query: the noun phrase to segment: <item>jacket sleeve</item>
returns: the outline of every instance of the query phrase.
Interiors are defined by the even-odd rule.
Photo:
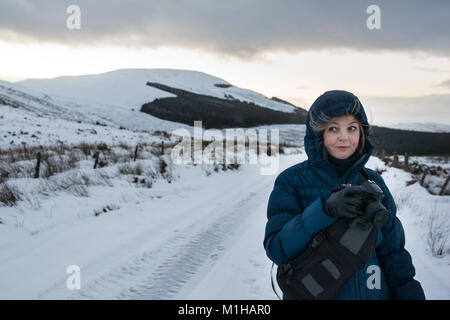
[[[286,263],[294,258],[306,248],[313,235],[334,222],[336,220],[328,216],[323,212],[322,205],[322,199],[319,197],[304,209],[300,207],[300,202],[296,195],[299,188],[302,189],[301,185],[294,187],[292,185],[292,180],[290,176],[282,173],[277,178],[269,198],[267,213],[267,220],[265,232],[265,236],[263,244],[267,255],[275,264],[280,265]]]
[[[382,227],[383,239],[382,243],[377,247],[376,252],[387,281],[390,293],[393,299],[426,299],[423,290],[419,282],[414,279],[415,271],[410,254],[405,248],[405,235],[404,230],[400,221],[396,215],[396,206],[393,198],[382,177],[377,174],[376,180],[377,184],[381,187],[384,193],[383,205],[387,208],[391,215],[389,222]]]

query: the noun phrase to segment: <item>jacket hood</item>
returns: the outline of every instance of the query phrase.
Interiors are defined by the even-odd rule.
[[[333,90],[326,92],[317,98],[308,111],[306,119],[306,133],[304,139],[304,146],[309,159],[312,163],[325,165],[327,162],[327,152],[323,145],[323,131],[314,131],[311,126],[311,120],[318,125],[325,123],[325,119],[329,119],[347,114],[352,114],[362,125],[365,137],[366,137],[363,155],[367,157],[363,164],[367,161],[373,150],[372,144],[368,140],[369,130],[369,125],[367,117],[363,107],[359,99],[353,94],[349,92],[341,90]]]

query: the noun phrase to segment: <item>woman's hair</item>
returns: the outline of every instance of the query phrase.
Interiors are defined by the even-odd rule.
[[[329,122],[337,117],[333,117],[329,116],[322,112],[317,115],[310,114],[310,125],[313,130],[319,132],[324,131],[327,126]],[[357,120],[359,125],[359,129],[360,133],[358,150],[361,155],[364,149],[366,136],[366,130],[359,120]],[[339,116],[338,117],[347,115],[351,115],[355,116],[359,111],[362,106],[359,101],[355,98],[355,102],[349,111]],[[319,143],[323,144],[323,140]]]

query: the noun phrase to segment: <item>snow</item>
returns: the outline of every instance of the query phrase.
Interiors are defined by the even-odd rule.
[[[208,176],[203,166],[174,166],[175,181],[169,184],[163,179],[158,180],[151,189],[135,187],[120,179],[113,180],[113,187],[101,186],[89,187],[89,197],[78,197],[65,193],[43,197],[38,208],[25,201],[14,207],[0,207],[0,285],[0,298],[5,299],[276,299],[270,284],[270,260],[266,257],[262,244],[266,219],[266,206],[276,175],[261,176],[258,165],[242,165],[239,170],[214,173]],[[450,299],[449,255],[439,259],[431,255],[427,245],[427,221],[431,214],[448,209],[449,197],[431,196],[417,184],[405,187],[409,174],[398,169],[386,167],[378,158],[370,158],[368,167],[388,170],[382,174],[399,206],[398,214],[406,231],[406,246],[412,256],[417,273],[416,279],[421,282],[428,299]],[[69,290],[65,284],[69,276],[65,271],[69,265],[78,265],[81,271],[81,290]],[[307,155],[303,153],[280,156],[280,171],[305,159]],[[113,210],[97,215],[93,214],[109,205]]]
[[[37,131],[44,132],[43,143],[54,140],[49,135],[69,141],[75,135],[80,136],[76,140],[86,135],[80,133],[78,129],[83,130],[94,127],[97,122],[109,126],[99,132],[100,139],[110,139],[110,130],[114,131],[119,135],[120,126],[135,131],[148,131],[163,130],[169,132],[179,128],[188,129],[192,127],[182,124],[163,120],[141,112],[114,105],[92,104],[73,101],[67,98],[52,97],[14,84],[3,82],[0,86],[0,96],[18,105],[17,109],[0,103],[0,139],[7,139],[0,142],[0,144],[10,143],[8,131],[25,130],[29,132],[33,128]],[[33,132],[39,137],[40,133]],[[58,129],[54,133],[53,129]]]
[[[450,277],[448,273],[450,262],[450,244],[447,242],[445,247],[447,251],[446,255],[439,257],[432,255],[429,244],[430,221],[439,222],[439,231],[441,231],[446,238],[450,233],[450,221],[444,216],[449,213],[450,200],[450,196],[443,196],[431,195],[422,187],[418,183],[405,187],[405,182],[411,179],[411,175],[404,171],[396,168],[386,167],[379,159],[372,157],[367,166],[374,169],[378,168],[388,170],[381,175],[389,187],[397,206],[397,215],[401,221],[405,230],[406,238],[405,248],[411,253],[413,263],[416,269],[416,279],[421,283],[426,295],[427,299],[450,299]]]
[[[21,109],[16,109],[9,106],[3,106],[0,104],[1,117],[0,128],[0,148],[16,147],[25,144],[28,146],[41,145],[54,145],[60,142],[71,145],[83,142],[90,143],[99,143],[116,144],[122,141],[136,141],[136,143],[145,142],[160,141],[154,139],[150,132],[140,131],[121,130],[111,125],[104,126],[97,125],[93,122],[83,121],[78,122],[55,117],[51,118],[43,117],[29,111]],[[167,122],[160,126],[160,130],[168,130],[178,128],[191,128],[184,125]]]

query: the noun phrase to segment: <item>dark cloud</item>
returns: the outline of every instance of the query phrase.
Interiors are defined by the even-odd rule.
[[[360,0],[337,1],[333,0],[308,1],[290,0],[281,1],[269,0],[237,0],[221,1],[199,0],[124,1],[60,0],[1,0],[0,5],[0,39],[11,41],[47,41],[77,45],[112,44],[139,47],[154,47],[164,45],[176,45],[201,49],[221,54],[249,57],[266,50],[300,51],[313,49],[346,48],[361,50],[423,51],[433,54],[448,56],[450,52],[448,37],[450,33],[450,0],[423,1],[391,0],[380,0],[376,1]],[[81,30],[71,31],[66,28],[67,8],[71,3],[81,7]],[[370,4],[377,4],[381,10],[381,30],[369,30],[366,26],[367,15],[366,10]]]

